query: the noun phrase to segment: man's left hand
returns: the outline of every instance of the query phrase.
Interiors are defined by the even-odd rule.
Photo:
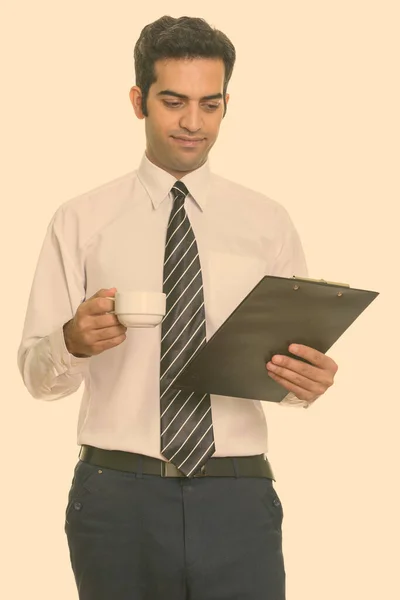
[[[338,366],[333,359],[314,349],[304,345],[292,344],[289,348],[290,352],[310,362],[311,364],[287,356],[279,355],[273,356],[271,361],[266,366],[270,377],[290,392],[294,393],[296,397],[309,403],[313,402],[333,385]]]

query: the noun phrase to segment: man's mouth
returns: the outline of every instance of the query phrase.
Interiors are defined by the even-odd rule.
[[[199,145],[206,140],[204,139],[206,138],[198,138],[183,136],[171,136],[174,141],[183,146],[188,147],[195,147]]]

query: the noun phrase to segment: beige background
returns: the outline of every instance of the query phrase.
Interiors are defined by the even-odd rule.
[[[33,400],[23,386],[15,362],[30,285],[47,224],[60,203],[137,167],[145,144],[142,124],[134,119],[127,94],[133,81],[133,48],[142,26],[164,14],[202,16],[227,33],[237,47],[238,60],[230,88],[231,101],[219,140],[212,154],[213,170],[265,193],[287,206],[302,238],[312,276],[347,282],[356,287],[377,290],[382,294],[328,353],[340,364],[335,386],[308,411],[266,405],[270,434],[270,456],[277,475],[277,488],[284,506],[284,547],[286,560],[288,600],[398,599],[399,507],[398,479],[399,377],[398,370],[399,296],[398,204],[399,200],[399,10],[397,1],[312,1],[250,2],[233,4],[204,0],[196,10],[186,2],[80,1],[12,1],[1,4],[1,210],[2,417],[1,446],[1,538],[2,570],[0,596],[7,599],[71,600],[77,598],[63,530],[66,497],[76,459],[75,428],[81,392],[52,404]]]

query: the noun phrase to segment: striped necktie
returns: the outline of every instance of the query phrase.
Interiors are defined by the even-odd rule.
[[[196,240],[184,206],[188,190],[182,182],[177,181],[171,190],[174,201],[168,224],[166,240],[163,277],[163,290],[166,295],[166,313],[162,323],[161,342],[160,386],[161,436],[161,454],[185,475],[190,477],[196,474],[215,451],[210,395],[178,390],[173,385],[174,381],[190,360],[206,342],[205,312],[204,307],[202,275]]]

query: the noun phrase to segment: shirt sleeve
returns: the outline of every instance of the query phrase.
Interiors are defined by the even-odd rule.
[[[70,354],[66,348],[63,331],[63,325],[72,318],[81,302],[85,300],[85,284],[84,269],[79,267],[78,254],[77,232],[69,232],[71,222],[66,226],[64,206],[60,206],[49,224],[39,256],[31,287],[17,360],[19,369],[26,388],[35,399],[54,400],[70,395],[78,390],[88,370],[90,358],[79,358]]]
[[[302,244],[298,233],[286,209],[280,206],[280,215],[278,218],[278,231],[280,231],[280,239],[276,256],[270,274],[280,277],[291,277],[295,276],[302,277],[308,277],[308,270],[305,256]],[[301,408],[309,408],[309,403],[296,397],[294,393],[289,392],[278,405],[286,407]]]

